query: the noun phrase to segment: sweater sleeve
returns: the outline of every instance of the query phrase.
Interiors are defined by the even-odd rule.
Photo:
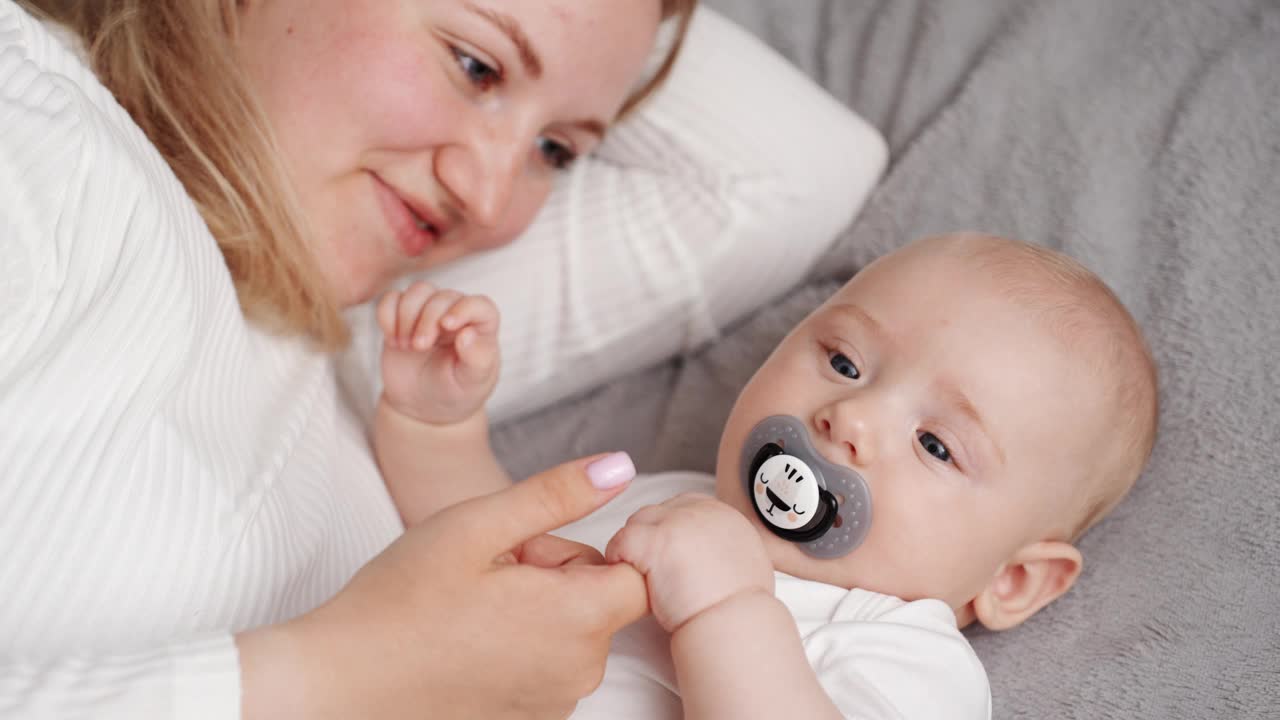
[[[581,159],[562,179],[532,227],[509,246],[429,272],[428,279],[437,284],[492,296],[504,314],[500,339],[504,368],[489,410],[497,420],[529,411],[716,338],[718,331],[794,285],[860,209],[885,166],[888,151],[878,132],[752,35],[703,6],[695,15],[680,59],[666,84],[631,117],[614,127],[597,153]],[[372,397],[376,397],[379,341],[371,310],[363,307],[354,318],[362,374],[373,378]]]
[[[230,634],[210,636],[147,651],[113,655],[85,654],[46,660],[28,660],[0,657],[0,716],[31,718],[94,718],[103,720],[145,718],[184,720],[228,720],[240,716],[240,681],[237,650]]]
[[[51,349],[64,345],[71,330],[95,305],[110,273],[81,272],[84,264],[74,261],[69,251],[84,222],[75,218],[86,188],[104,180],[93,172],[102,166],[86,162],[86,115],[79,103],[83,101],[66,76],[43,69],[28,58],[24,43],[47,41],[13,4],[0,0],[0,408],[6,409],[0,431],[0,547],[18,554],[16,568],[38,568],[40,559],[63,548],[27,541],[21,531],[41,522],[39,514],[17,518],[18,509],[45,508],[31,499],[37,488],[62,507],[63,518],[89,502],[57,496],[69,487],[57,484],[71,476],[62,470],[86,459],[83,444],[60,444],[56,438],[93,437],[89,421],[25,416],[25,386],[53,360]],[[238,718],[240,691],[238,655],[231,634],[219,634],[171,645],[123,652],[41,653],[34,648],[17,649],[14,637],[21,625],[35,620],[0,612],[0,717],[45,718]],[[4,562],[1,607],[22,607],[30,592],[58,579],[56,571],[19,573],[9,561]],[[43,422],[57,429],[27,437],[14,429],[19,425]],[[73,390],[66,407],[77,406]],[[85,256],[96,249],[77,246]]]

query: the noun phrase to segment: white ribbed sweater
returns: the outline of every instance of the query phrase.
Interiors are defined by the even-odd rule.
[[[0,301],[0,682],[0,713],[29,717],[237,717],[240,679],[230,632],[296,615],[332,596],[359,566],[396,536],[401,527],[357,424],[336,409],[332,364],[296,344],[258,334],[244,322],[219,249],[168,167],[105,89],[40,26],[7,2],[0,4],[0,261],[5,290]]]
[[[239,677],[233,633],[302,614],[329,597],[401,530],[357,418],[338,401],[333,363],[293,342],[261,334],[245,323],[220,253],[190,200],[154,148],[79,60],[8,0],[0,0],[0,554],[0,717],[238,717]],[[656,358],[686,342],[689,327],[712,327],[793,282],[861,202],[883,164],[883,147],[872,130],[806,84],[782,92],[813,113],[763,113],[784,136],[817,126],[828,155],[812,168],[797,164],[794,146],[758,154],[761,125],[746,121],[741,136],[725,129],[744,108],[743,91],[719,93],[722,76],[701,75],[695,62],[664,99],[612,140],[616,153],[645,156],[631,176],[606,155],[582,164],[529,235],[533,248],[564,231],[591,243],[563,245],[551,277],[511,279],[512,257],[499,253],[456,270],[479,285],[531,287],[535,297],[499,296],[506,328],[526,328],[504,343],[506,373],[543,380],[542,400],[558,397],[605,376],[604,358],[576,373],[562,365],[647,340],[636,356]],[[789,243],[785,253],[747,250],[732,272],[721,272],[728,234],[758,223],[774,248],[787,224],[776,200],[816,179],[839,190],[816,199],[802,191],[804,241]],[[783,77],[783,63],[719,19],[703,11],[687,57],[714,57],[726,47],[739,50],[734,67],[756,64],[767,77]],[[699,287],[665,303],[668,273]],[[747,287],[706,277],[760,278],[764,285]],[[784,273],[765,260],[784,254]]]

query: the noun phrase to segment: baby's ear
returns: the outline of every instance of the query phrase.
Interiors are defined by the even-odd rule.
[[[1083,560],[1079,551],[1069,543],[1057,541],[1041,541],[1023,547],[1001,567],[988,585],[971,603],[975,618],[990,630],[1004,630],[1017,626],[1046,605],[1066,592],[1073,584],[1081,572]]]

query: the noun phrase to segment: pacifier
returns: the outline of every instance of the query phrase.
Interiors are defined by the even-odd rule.
[[[865,480],[854,470],[830,462],[815,450],[803,422],[793,416],[776,415],[759,422],[749,434],[742,452],[741,465],[746,491],[758,516],[768,529],[780,538],[798,544],[805,553],[818,559],[830,559],[845,556],[861,544],[871,527],[871,496]]]

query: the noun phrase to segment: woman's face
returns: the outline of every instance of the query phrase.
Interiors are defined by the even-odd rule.
[[[242,10],[238,54],[273,126],[308,223],[309,240],[336,299],[346,307],[374,297],[399,275],[509,242],[530,223],[562,169],[577,156],[591,151],[638,81],[655,38],[660,18],[659,0],[248,0]]]

